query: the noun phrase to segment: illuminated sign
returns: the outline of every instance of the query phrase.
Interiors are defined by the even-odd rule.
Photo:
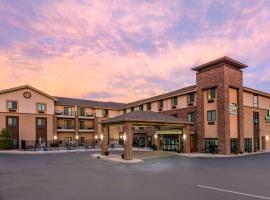
[[[268,110],[267,114],[266,118],[265,116],[266,123],[270,123],[270,110]]]
[[[233,103],[229,105],[229,111],[231,115],[237,115],[237,113],[238,107],[236,103]]]

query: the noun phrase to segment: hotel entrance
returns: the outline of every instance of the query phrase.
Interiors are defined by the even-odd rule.
[[[183,152],[183,139],[182,134],[183,136],[183,132],[180,128],[179,130],[169,130],[157,131],[156,135],[157,134],[158,134],[160,139],[160,149],[164,151],[168,151]]]

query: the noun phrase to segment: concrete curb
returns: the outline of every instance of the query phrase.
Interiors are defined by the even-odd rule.
[[[143,160],[134,158],[135,159],[130,160],[126,160],[122,159],[120,154],[114,154],[107,156],[106,156],[99,154],[94,154],[90,155],[91,158],[100,159],[113,162],[116,163],[120,163],[133,164],[143,162]]]

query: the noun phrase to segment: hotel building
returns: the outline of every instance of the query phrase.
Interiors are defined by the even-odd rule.
[[[228,57],[223,57],[191,69],[196,72],[196,85],[183,88],[164,94],[125,104],[113,102],[104,102],[53,96],[27,85],[0,91],[0,129],[9,128],[14,139],[14,147],[21,148],[21,141],[41,141],[67,142],[76,141],[82,144],[94,144],[98,138],[105,136],[107,145],[123,144],[127,130],[123,124],[133,122],[130,128],[132,135],[126,142],[135,147],[154,147],[158,149],[182,152],[208,152],[226,154],[270,150],[270,94],[243,86],[243,69],[248,66]],[[104,128],[108,129],[108,134],[104,134]]]

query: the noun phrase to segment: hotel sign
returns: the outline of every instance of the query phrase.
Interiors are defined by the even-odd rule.
[[[266,123],[270,123],[270,110],[268,110],[267,114],[266,118],[265,116]]]
[[[236,103],[231,103],[229,106],[229,111],[231,115],[237,115],[237,113],[238,107]]]

